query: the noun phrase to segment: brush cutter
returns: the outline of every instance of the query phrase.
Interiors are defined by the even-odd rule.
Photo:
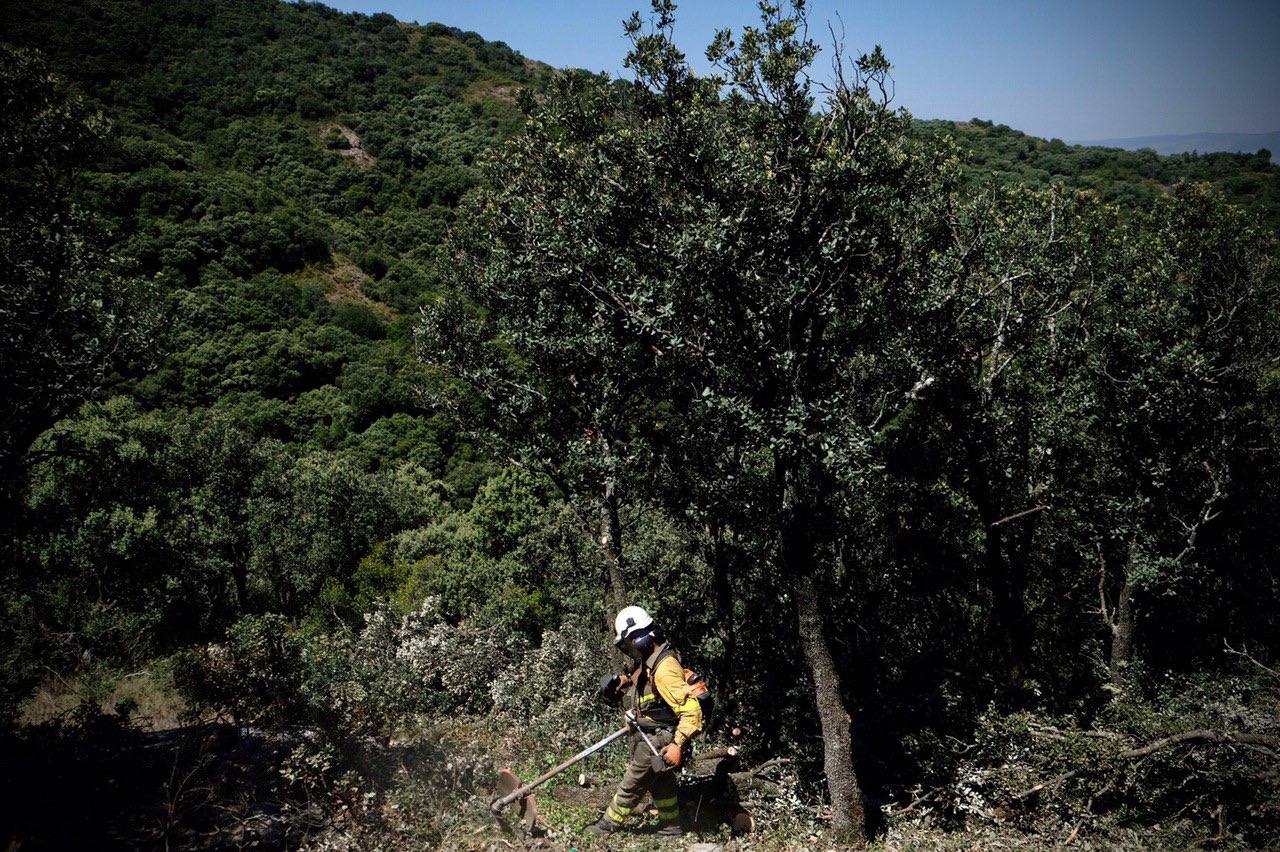
[[[531,794],[539,786],[591,755],[599,751],[632,729],[639,733],[653,755],[653,764],[656,771],[668,768],[652,741],[640,727],[633,711],[626,712],[626,725],[549,770],[527,784],[521,785],[518,776],[508,768],[500,771],[495,791],[499,797],[491,803],[491,811],[496,815],[515,802],[519,802],[518,815],[528,828],[532,829],[536,821],[536,801]]]
[[[496,816],[513,803],[519,801],[519,815],[528,828],[532,828],[536,820],[536,803],[531,794],[534,789],[589,756],[599,751],[629,731],[633,725],[629,720],[627,725],[586,748],[567,760],[544,773],[530,783],[521,785],[517,776],[510,769],[505,769],[500,772],[496,791],[500,796],[491,805],[491,810]]]

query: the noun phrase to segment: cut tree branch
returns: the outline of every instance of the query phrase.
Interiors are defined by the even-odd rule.
[[[1037,505],[1037,506],[1018,512],[995,521],[990,524],[990,528],[995,528],[1004,524],[1041,511],[1047,510],[1050,507],[1046,505]]]
[[[1272,735],[1202,729],[1195,729],[1167,736],[1143,746],[1127,749],[1119,753],[1119,757],[1130,760],[1143,758],[1162,750],[1182,745],[1239,745],[1262,750],[1274,757],[1280,754],[1280,737]],[[1013,800],[1022,800],[1046,789],[1053,788],[1078,775],[1090,767],[1077,767],[1013,795]],[[1106,732],[1087,732],[1094,735]]]
[[[1189,743],[1238,744],[1252,745],[1275,751],[1280,749],[1280,737],[1270,735],[1222,731],[1207,729],[1198,729],[1183,732],[1165,737],[1147,745],[1122,752],[1121,757],[1132,759],[1144,757],[1166,748]]]

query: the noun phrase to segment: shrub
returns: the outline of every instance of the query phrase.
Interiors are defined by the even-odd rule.
[[[1224,839],[1229,834],[1250,845],[1270,846],[1280,841],[1280,775],[1275,771],[1275,743],[1280,727],[1276,693],[1266,685],[1249,679],[1220,677],[1175,684],[1153,701],[1119,698],[1090,724],[1032,713],[990,714],[980,720],[975,744],[967,750],[948,789],[934,799],[940,804],[931,811],[945,823],[981,824],[1010,823],[1032,833],[1052,833],[1065,824],[1079,825],[1098,835],[1133,828],[1146,832],[1164,827],[1188,845],[1211,833]],[[1202,733],[1250,734],[1273,743],[1233,742]]]
[[[230,628],[226,644],[210,644],[194,648],[180,655],[175,668],[175,682],[181,692],[194,704],[224,711],[239,723],[283,723],[297,720],[301,708],[299,691],[302,681],[302,640],[290,627],[286,619],[278,615],[244,616]]]

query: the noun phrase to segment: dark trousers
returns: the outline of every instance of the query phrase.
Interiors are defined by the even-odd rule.
[[[659,770],[655,770],[653,753],[638,734],[631,733],[630,761],[618,789],[606,811],[606,816],[615,823],[622,824],[635,813],[646,792],[650,794],[658,811],[660,822],[675,822],[679,817],[676,770],[670,767]],[[647,734],[650,740],[659,752],[672,741],[672,734],[666,730]]]

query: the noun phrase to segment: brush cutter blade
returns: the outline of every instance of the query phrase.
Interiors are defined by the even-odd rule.
[[[536,800],[531,792],[512,803],[511,807],[528,830],[532,830],[536,824],[537,816]],[[510,794],[520,787],[522,783],[517,775],[509,769],[501,769],[498,774],[498,779],[495,789],[496,799],[500,799]]]
[[[742,809],[735,814],[732,820],[732,831],[734,835],[743,835],[753,833],[755,824],[754,818],[747,810]]]

